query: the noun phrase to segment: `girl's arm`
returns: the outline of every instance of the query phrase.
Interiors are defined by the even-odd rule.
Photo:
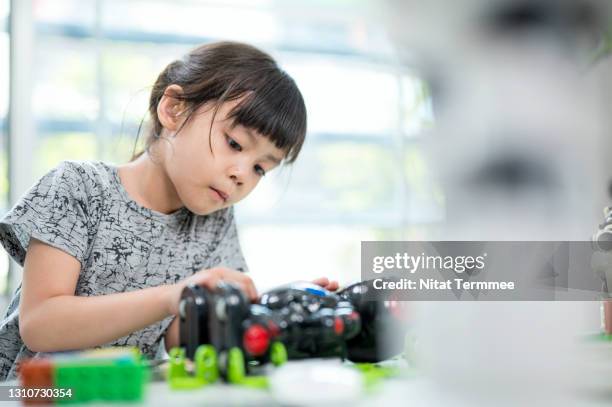
[[[221,267],[203,270],[175,284],[165,285],[122,293],[85,297],[74,295],[80,271],[80,263],[73,257],[61,250],[48,245],[31,238],[24,265],[22,288],[19,310],[19,322],[21,339],[31,351],[44,352],[81,349],[102,345],[144,328],[170,315],[177,314],[181,291],[188,284],[196,284],[214,287],[221,279],[239,284],[251,299],[257,298],[257,292],[251,279],[243,273]],[[173,337],[168,339],[170,345],[178,344],[178,321],[172,327]]]
[[[74,295],[80,271],[80,263],[73,257],[63,251],[36,240],[32,239],[29,246],[24,265],[22,288],[19,310],[20,335],[28,348],[36,352],[46,352],[87,348],[105,344],[152,324],[170,315],[170,299],[174,293],[173,286],[166,285],[129,292],[89,297],[80,297]]]
[[[164,338],[164,342],[166,350],[169,353],[172,348],[179,346],[179,317],[177,316],[172,322],[167,329]]]

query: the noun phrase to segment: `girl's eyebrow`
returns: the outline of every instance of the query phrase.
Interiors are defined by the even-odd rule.
[[[280,165],[282,159],[276,158],[273,154],[269,153],[264,158],[264,159],[269,161],[276,165]],[[257,139],[253,133],[251,129],[245,128],[245,133],[249,136],[250,140],[253,144],[257,144]]]
[[[276,165],[280,165],[281,160],[274,156],[275,155],[269,154],[265,156],[265,159],[275,164]]]
[[[244,129],[246,134],[248,135],[252,143],[255,144],[257,143],[257,140],[251,129],[245,127]]]

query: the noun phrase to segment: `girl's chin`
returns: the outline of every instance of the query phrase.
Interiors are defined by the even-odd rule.
[[[212,209],[214,208],[201,209],[203,208],[192,209],[188,207],[187,207],[192,213],[196,215],[203,216],[209,215],[219,209],[221,208]]]
[[[226,207],[226,205],[205,205],[207,206],[201,205],[191,205],[185,204],[185,207],[191,212],[197,215],[204,216],[209,215],[217,211]]]

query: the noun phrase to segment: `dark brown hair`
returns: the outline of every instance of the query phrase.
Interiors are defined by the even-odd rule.
[[[268,138],[278,148],[286,152],[285,162],[290,163],[294,162],[298,155],[304,142],[306,131],[306,110],[303,98],[293,79],[279,67],[272,57],[250,45],[234,42],[218,42],[200,46],[188,53],[183,59],[172,62],[160,73],[152,89],[149,101],[149,114],[151,118],[151,130],[145,142],[145,150],[149,149],[160,137],[163,127],[157,115],[157,106],[169,85],[175,84],[181,86],[183,93],[172,96],[185,103],[188,116],[183,124],[188,122],[197,109],[207,103],[212,102],[215,112],[223,102],[244,98],[229,113],[228,118],[233,120],[233,125],[240,125],[254,130]]]

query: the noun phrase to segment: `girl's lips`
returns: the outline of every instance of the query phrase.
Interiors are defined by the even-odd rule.
[[[217,195],[220,200],[227,201],[228,195],[223,192],[212,187],[209,188]]]

